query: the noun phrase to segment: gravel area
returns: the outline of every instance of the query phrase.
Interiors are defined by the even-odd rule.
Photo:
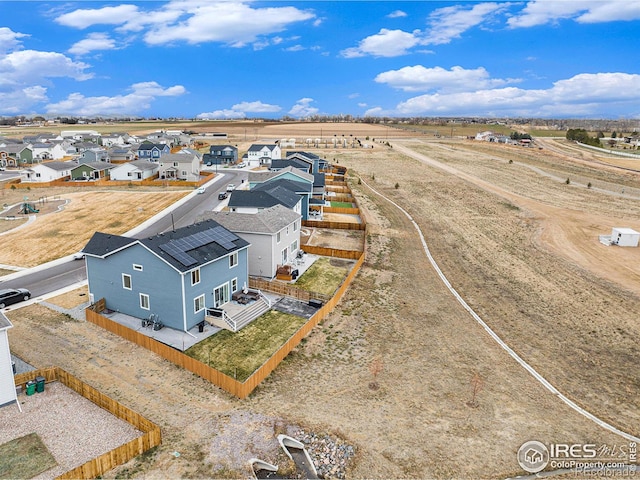
[[[31,433],[37,433],[59,465],[33,478],[40,479],[52,479],[106,452],[142,435],[138,430],[99,407],[59,382],[46,383],[44,391],[28,396],[22,392],[18,397],[22,412],[13,404],[0,408],[0,444],[4,443]]]

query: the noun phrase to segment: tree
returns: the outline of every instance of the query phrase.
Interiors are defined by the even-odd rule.
[[[383,362],[380,357],[376,357],[372,362],[370,366],[370,371],[373,376],[373,381],[369,383],[369,389],[376,390],[380,387],[377,381],[377,377],[383,370]]]
[[[484,386],[484,381],[478,372],[474,372],[470,382],[472,391],[472,396],[471,400],[466,403],[468,407],[477,408],[479,405],[477,398],[478,394],[483,390]]]

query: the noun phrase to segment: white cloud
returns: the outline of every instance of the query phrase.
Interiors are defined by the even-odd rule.
[[[261,36],[283,31],[289,24],[315,18],[312,13],[291,7],[252,8],[245,3],[226,2],[216,2],[199,4],[179,3],[174,4],[180,6],[185,5],[183,15],[188,17],[176,22],[168,22],[152,25],[150,30],[144,35],[147,43],[154,45],[183,41],[192,44],[214,41],[226,43],[235,46],[243,46],[256,40]]]
[[[459,6],[453,6],[441,8],[432,12],[428,21],[429,27],[424,31],[417,29],[411,32],[407,32],[400,30],[381,29],[378,33],[365,38],[359,42],[358,46],[345,49],[341,53],[342,57],[349,58],[361,57],[369,55],[379,57],[394,57],[408,54],[413,47],[419,46],[443,44],[449,43],[453,39],[458,38],[466,31],[479,25],[489,23],[494,20],[497,15],[505,11],[512,3],[481,2],[470,8]],[[396,11],[398,17],[405,12]],[[428,50],[422,53],[433,53]]]
[[[40,86],[32,86],[19,89],[14,89],[7,92],[0,91],[0,113],[8,115],[22,114],[30,110],[35,105],[47,101],[47,88]]]
[[[56,23],[66,26],[80,29],[84,29],[94,25],[121,25],[125,23],[130,19],[133,19],[140,15],[145,15],[134,5],[120,5],[113,7],[109,6],[97,9],[79,9],[69,13],[63,14],[55,19]]]
[[[246,116],[243,112],[239,112],[232,109],[226,109],[222,110],[217,110],[210,112],[201,113],[196,116],[197,119],[205,120],[226,119],[242,119],[246,117]]]
[[[264,103],[260,101],[255,101],[251,102],[242,102],[234,105],[229,109],[218,110],[211,112],[206,112],[198,114],[195,118],[202,119],[222,119],[245,118],[247,113],[274,113],[282,110],[280,106]]]
[[[387,18],[398,18],[407,17],[407,13],[401,10],[396,10],[387,15]]]
[[[129,5],[109,6],[96,9],[80,9],[58,16],[55,21],[66,26],[82,29],[97,25],[117,25],[118,32],[144,32],[143,39],[150,45],[160,45],[182,42],[197,44],[208,42],[219,42],[238,47],[255,42],[260,42],[259,49],[269,44],[261,37],[283,31],[290,24],[317,18],[313,12],[288,6],[257,8],[251,7],[250,2],[174,0],[153,9],[154,3],[142,4],[151,7],[144,11],[141,6]]]
[[[47,84],[51,83],[51,79],[66,77],[81,81],[92,78],[93,74],[85,72],[90,67],[86,63],[74,61],[62,53],[31,50],[22,50],[21,39],[30,35],[18,33],[6,28],[0,28],[0,114],[15,114],[27,111],[36,105],[47,101]]]
[[[490,20],[496,15],[502,12],[512,4],[508,3],[501,3],[488,2],[476,4],[470,9],[457,5],[443,8],[433,11],[429,17],[430,28],[425,39],[425,44],[448,44],[452,39],[459,38],[461,34],[473,27],[480,25]],[[560,3],[571,3],[569,2],[557,2]]]
[[[376,82],[386,84],[394,88],[410,92],[435,90],[448,92],[493,87],[515,82],[516,80],[491,79],[488,72],[482,66],[475,69],[465,69],[459,66],[455,66],[448,70],[441,67],[426,68],[420,65],[416,65],[381,73],[374,78]]]
[[[0,85],[14,85],[21,88],[38,84],[48,78],[61,77],[69,77],[78,80],[85,80],[93,76],[84,72],[90,66],[82,62],[75,62],[61,53],[30,50],[20,50],[0,57]]]
[[[320,109],[310,106],[310,103],[314,101],[312,98],[303,98],[298,100],[294,106],[289,110],[289,114],[295,117],[302,118],[317,114]]]
[[[21,41],[18,39],[22,38],[29,37],[29,35],[15,32],[10,29],[6,27],[0,27],[0,55],[18,48],[22,45]]]
[[[379,57],[394,57],[407,54],[409,49],[417,45],[421,45],[420,34],[417,30],[411,33],[400,30],[395,30],[381,29],[377,34],[367,37],[359,42],[358,46],[346,49],[341,52],[341,55],[346,58],[362,57],[368,55]]]
[[[72,93],[66,99],[56,103],[51,103],[46,106],[46,112],[50,114],[69,114],[81,116],[110,115],[123,115],[140,113],[149,108],[157,96],[177,96],[187,93],[183,86],[178,85],[164,89],[156,82],[144,82],[131,85],[131,93],[124,95],[87,97],[80,93]]]
[[[245,112],[265,113],[267,112],[271,113],[280,111],[282,107],[275,105],[267,104],[260,101],[254,101],[252,102],[242,102],[238,104],[233,105],[232,109],[236,111]]]
[[[284,51],[293,52],[303,51],[307,49],[301,45],[297,44],[290,47],[285,48]]]
[[[636,93],[640,87],[640,75],[621,73],[598,73],[594,74],[582,74],[555,82],[550,89],[527,89],[511,87],[495,89],[483,89],[452,93],[432,93],[411,98],[399,104],[392,110],[384,110],[379,107],[368,110],[365,115],[436,116],[462,115],[475,116],[500,116],[569,117],[594,115],[617,116],[619,112],[625,113],[630,110],[630,106],[635,105],[635,111],[640,111],[640,101]]]
[[[530,27],[550,23],[554,23],[562,19],[572,19],[580,23],[596,23],[616,21],[628,21],[640,19],[640,3],[626,0],[602,0],[591,2],[557,1],[544,0],[535,0],[528,2],[520,14],[508,19],[508,25],[515,28],[520,27]]]
[[[116,48],[116,41],[104,33],[91,33],[86,38],[75,43],[68,51],[70,53],[76,55],[84,55],[93,51],[106,50],[111,50]]]

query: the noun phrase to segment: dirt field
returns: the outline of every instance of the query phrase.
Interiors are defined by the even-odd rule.
[[[148,192],[126,191],[90,191],[84,190],[51,195],[47,190],[38,191],[29,196],[39,200],[28,201],[41,211],[33,215],[35,220],[27,225],[22,221],[23,227],[5,233],[2,240],[12,248],[0,248],[0,263],[14,266],[31,267],[78,251],[83,248],[95,231],[122,234],[170,205],[189,192],[176,192],[158,191]],[[25,216],[18,212],[20,201],[14,199],[9,205],[17,204],[2,215]]]
[[[366,183],[408,210],[423,230],[433,256],[458,292],[513,349],[576,403],[623,430],[640,435],[640,323],[640,250],[599,245],[596,234],[609,234],[612,226],[628,226],[640,231],[640,195],[635,194],[638,176],[583,162],[575,162],[547,150],[533,151],[462,142],[407,141],[368,150],[336,150],[329,153],[350,169],[350,178],[370,229],[366,239],[367,260],[346,297],[330,317],[312,333],[246,401],[240,401],[146,351],[86,323],[67,321],[39,306],[9,312],[15,327],[8,332],[13,352],[37,366],[57,364],[162,426],[164,442],[154,454],[108,474],[107,478],[130,476],[150,478],[237,477],[246,475],[246,460],[253,455],[280,462],[273,447],[276,432],[299,426],[340,438],[358,449],[349,471],[349,478],[503,478],[523,473],[516,461],[516,450],[527,440],[618,445],[623,441],[560,403],[492,341],[444,287],[423,254],[414,227],[402,213],[367,187]],[[483,380],[477,408],[469,407],[474,373]],[[369,389],[375,364],[382,365],[377,390]]]

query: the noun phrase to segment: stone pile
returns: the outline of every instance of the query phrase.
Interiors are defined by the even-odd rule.
[[[344,479],[346,474],[346,470],[349,463],[355,455],[355,448],[338,438],[334,438],[326,434],[320,435],[302,430],[300,430],[292,436],[304,444],[313,462],[320,477],[327,479]]]

